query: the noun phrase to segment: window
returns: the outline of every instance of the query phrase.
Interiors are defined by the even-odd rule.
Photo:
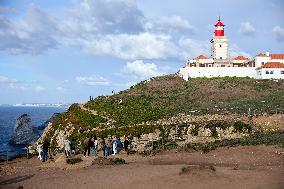
[[[274,72],[272,71],[270,71],[270,74],[274,74]]]
[[[266,71],[266,74],[269,74],[269,71]]]
[[[219,58],[222,59],[222,57]]]
[[[281,74],[284,74],[284,70],[283,71],[282,69]]]
[[[220,43],[219,47],[221,48],[222,46]]]
[[[264,65],[264,62],[262,62],[262,65]]]
[[[221,67],[225,67],[225,65],[221,65]]]

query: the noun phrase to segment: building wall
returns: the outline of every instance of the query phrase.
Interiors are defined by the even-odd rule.
[[[269,60],[272,58],[268,57],[255,57],[255,65],[256,67],[260,67],[266,63],[268,62],[272,62]]]
[[[256,73],[257,73],[256,78],[259,79],[284,79],[284,68],[261,68],[263,69],[258,69]]]
[[[222,37],[213,37],[212,42],[211,52],[213,60],[214,59],[223,59],[221,60],[229,59],[228,52],[228,39],[224,36]]]
[[[179,72],[180,76],[187,81],[190,78],[205,77],[209,78],[216,77],[223,77],[227,76],[232,77],[246,77],[255,78],[256,76],[256,72],[255,68],[249,67],[183,67],[185,68],[181,68]]]
[[[270,62],[277,62],[284,63],[284,59],[271,59]]]

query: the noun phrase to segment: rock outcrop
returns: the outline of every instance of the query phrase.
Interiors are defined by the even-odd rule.
[[[33,142],[39,137],[37,128],[34,128],[32,125],[32,121],[29,115],[27,114],[22,114],[16,121],[16,122],[12,136],[9,142],[12,144],[19,145],[24,145]]]

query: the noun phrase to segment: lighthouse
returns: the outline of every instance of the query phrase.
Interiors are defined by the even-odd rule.
[[[220,17],[219,18],[217,22],[214,26],[215,26],[215,29],[213,37],[211,41],[211,56],[216,64],[215,66],[219,67],[226,67],[230,66],[229,61],[228,40],[226,36],[225,35],[224,29],[225,25],[221,22]]]

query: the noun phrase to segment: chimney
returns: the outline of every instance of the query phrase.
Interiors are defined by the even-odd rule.
[[[266,52],[266,56],[269,56],[269,52]]]

